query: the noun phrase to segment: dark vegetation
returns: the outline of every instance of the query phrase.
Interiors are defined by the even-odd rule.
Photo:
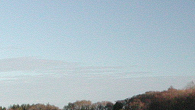
[[[71,103],[71,102],[64,106],[63,110],[195,110],[195,84],[191,81],[184,89],[180,90],[178,90],[172,87],[172,86],[167,90],[159,92],[160,91],[153,91],[145,92],[144,94],[140,94],[123,100],[116,101],[115,105],[111,102],[107,101],[98,102],[96,103],[92,103],[91,101],[84,100],[78,101]],[[24,104],[20,105],[13,105],[7,108],[7,109],[4,107],[0,107],[0,110],[60,110],[59,108],[53,105],[47,104],[46,105],[42,104],[31,104],[33,105],[27,104]]]

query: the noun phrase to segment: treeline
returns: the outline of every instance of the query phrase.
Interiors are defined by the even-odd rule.
[[[172,86],[167,90],[159,92],[160,91],[155,91],[145,92],[144,94],[140,94],[124,100],[118,101],[118,102],[123,104],[123,107],[120,109],[131,110],[195,110],[195,84],[192,82],[188,84],[185,89],[179,90],[173,88]]]
[[[73,103],[69,103],[68,105],[64,106],[63,110],[195,110],[195,86],[188,88],[180,90],[174,89],[171,85],[171,87],[164,91],[158,92],[160,91],[153,91],[145,92],[144,94],[140,94],[124,100],[120,100],[118,101],[114,104],[110,102],[100,102],[92,104],[91,101],[87,101],[85,100],[81,101],[77,101]]]
[[[88,100],[82,100],[73,102],[69,102],[68,104],[64,106],[62,110],[195,110],[195,84],[192,82],[187,85],[185,89],[180,90],[176,89],[171,86],[171,87],[164,91],[158,92],[160,91],[153,91],[145,92],[144,94],[140,94],[123,100],[116,101],[116,103],[113,103],[109,101],[105,101],[94,103]],[[16,104],[18,105],[13,105],[11,106],[7,109],[4,107],[0,107],[0,110],[61,110],[59,108],[53,105],[47,104],[46,105],[42,104],[35,104],[29,105],[31,104],[24,104],[20,105]]]
[[[60,110],[59,108],[53,105],[47,104],[48,105],[42,104],[31,104],[33,105],[27,104],[18,105],[20,104],[13,104],[15,105],[10,105],[12,106],[8,107],[8,109],[7,109],[4,107],[0,107],[0,110]]]
[[[113,106],[113,103],[109,101],[105,101],[94,103],[93,103],[90,101],[84,100],[80,100],[82,101],[77,101],[72,103],[68,103],[68,105],[64,106],[63,110],[112,110]]]
[[[92,104],[91,101],[87,101],[85,100],[81,101],[77,101],[73,103],[70,103],[66,106],[64,106],[63,110],[195,110],[195,85],[193,81],[189,83],[188,83],[186,87],[184,89],[180,90],[178,90],[171,86],[167,90],[159,92],[160,91],[153,91],[145,92],[144,94],[140,94],[124,100],[115,101],[117,102],[114,104],[108,101],[100,102]]]
[[[72,103],[68,103],[68,105],[64,106],[64,108],[62,110],[112,110],[113,106],[113,103],[108,101],[104,101],[95,103],[93,103],[90,101],[84,100],[80,100],[82,101],[77,101]],[[15,104],[8,107],[9,108],[1,107],[0,105],[0,110],[60,110],[62,109],[58,109],[60,108],[53,105],[47,104],[46,105],[44,104],[31,104],[33,105],[27,104],[18,105],[20,104]]]

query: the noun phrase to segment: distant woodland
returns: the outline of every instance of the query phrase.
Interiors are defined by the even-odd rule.
[[[7,108],[3,107],[0,107],[0,110],[195,110],[195,86],[194,82],[191,82],[183,89],[178,90],[171,86],[166,90],[162,91],[152,91],[146,92],[143,94],[136,95],[130,98],[125,99],[123,100],[119,100],[114,103],[113,103],[109,101],[105,101],[93,103],[91,101],[87,100],[83,100],[72,102],[70,102],[61,109],[60,108],[53,105],[47,104],[31,104],[33,105],[27,104],[21,104],[23,105],[14,104]]]

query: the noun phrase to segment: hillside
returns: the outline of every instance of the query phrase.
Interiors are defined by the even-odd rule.
[[[193,88],[188,88],[181,90],[173,89],[175,88],[171,87],[167,90],[159,92],[160,91],[153,91],[145,92],[144,94],[140,94],[132,97],[126,99],[118,102],[123,103],[124,107],[123,107],[124,109],[133,110],[195,110],[195,89]]]

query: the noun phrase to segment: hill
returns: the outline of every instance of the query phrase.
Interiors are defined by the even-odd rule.
[[[119,102],[123,104],[123,109],[134,110],[195,110],[195,90],[194,88],[190,88],[179,90],[175,89],[172,87],[171,86],[168,90],[162,91],[161,92],[157,91],[153,91],[145,92],[144,94],[140,94],[124,100],[118,101]]]

